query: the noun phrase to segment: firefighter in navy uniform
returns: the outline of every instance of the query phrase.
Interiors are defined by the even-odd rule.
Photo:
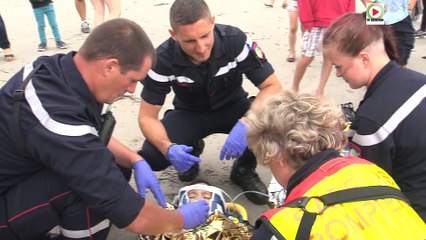
[[[198,175],[200,158],[191,151],[198,150],[193,145],[209,135],[216,133],[229,134],[220,154],[220,159],[236,159],[231,172],[231,181],[237,184],[245,191],[251,190],[267,194],[267,189],[256,172],[256,159],[247,148],[245,137],[246,128],[243,117],[251,105],[261,101],[269,94],[279,91],[281,87],[272,67],[257,44],[238,28],[226,25],[215,24],[214,19],[206,3],[202,0],[176,0],[170,10],[171,37],[157,48],[157,63],[142,82],[144,86],[142,91],[139,115],[139,124],[146,139],[140,151],[154,171],[160,171],[171,165],[178,171],[178,176],[181,181],[192,181]],[[243,88],[243,74],[260,90],[253,103]],[[174,92],[174,109],[166,112],[162,120],[158,120],[158,114],[172,88]],[[268,197],[258,194],[247,194],[246,197],[255,204],[268,204]]]
[[[349,84],[351,88],[368,87],[365,96],[359,105],[349,131],[349,146],[351,155],[358,156],[375,163],[389,173],[394,179],[419,215],[426,221],[426,133],[423,129],[426,121],[426,75],[400,66],[398,58],[395,54],[397,50],[390,31],[384,26],[374,26],[366,25],[365,16],[360,13],[343,17],[334,23],[324,35],[324,48],[328,57],[334,60],[337,75],[343,77]],[[357,31],[348,30],[347,24],[353,24],[357,27]],[[357,59],[361,61],[361,67],[351,63]],[[352,44],[348,45],[347,39],[353,39]]]
[[[350,154],[364,158],[374,162],[384,169],[394,178],[398,185],[410,201],[413,207],[426,223],[426,154],[425,150],[426,142],[426,132],[422,130],[426,117],[426,76],[404,68],[391,61],[375,79],[368,89],[356,112],[356,116],[350,130]]]
[[[297,94],[290,92],[284,92],[267,99],[264,104],[253,107],[247,114],[248,131],[247,135],[248,143],[260,163],[267,165],[277,180],[287,191],[287,197],[283,205],[267,211],[260,216],[256,223],[256,227],[251,240],[274,239],[294,239],[299,240],[318,239],[399,239],[422,240],[426,238],[426,225],[411,206],[391,176],[378,166],[364,159],[352,156],[341,157],[339,152],[346,144],[347,140],[343,131],[346,125],[343,115],[339,106],[325,100],[321,100],[310,94]]]
[[[141,27],[133,21],[122,19],[114,19],[99,26],[89,35],[78,52],[41,57],[27,65],[10,79],[0,90],[0,240],[28,239],[35,240],[44,239],[46,233],[59,224],[61,234],[60,239],[89,239],[106,240],[111,223],[133,233],[159,233],[182,230],[184,228],[196,227],[207,219],[209,206],[203,201],[186,204],[175,211],[165,210],[166,202],[158,181],[148,164],[135,152],[130,150],[113,137],[108,138],[114,124],[111,114],[103,119],[101,115],[104,102],[110,104],[126,92],[134,93],[139,79],[143,78],[151,67],[155,59],[155,51],[150,40]],[[128,183],[117,165],[133,169],[139,194]],[[161,206],[145,199],[145,192],[147,188],[151,190]]]

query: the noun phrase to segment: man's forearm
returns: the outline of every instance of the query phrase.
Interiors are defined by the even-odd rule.
[[[124,167],[131,168],[132,164],[136,161],[141,159],[141,157],[136,153],[113,137],[112,136],[108,145],[109,150],[114,154],[115,160],[117,164]]]
[[[171,141],[168,137],[167,133],[164,126],[161,122],[160,120],[156,120],[152,119],[154,120],[147,120],[142,122],[144,123],[141,123],[141,129],[143,134],[149,142],[155,146],[163,155],[165,155],[167,150],[171,143]]]

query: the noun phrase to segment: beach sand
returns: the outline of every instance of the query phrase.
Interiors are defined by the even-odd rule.
[[[0,10],[6,25],[16,60],[12,62],[2,61],[3,54],[0,52],[0,87],[24,65],[43,55],[52,55],[58,53],[65,53],[71,50],[77,50],[88,34],[80,33],[80,20],[72,0],[58,0],[54,2],[58,23],[63,40],[69,45],[69,49],[61,50],[56,48],[49,26],[45,27],[48,39],[48,51],[41,53],[37,52],[38,39],[36,23],[29,1],[11,1],[1,0]],[[287,34],[289,29],[287,11],[281,8],[281,1],[276,1],[274,8],[265,7],[262,0],[207,0],[212,12],[216,17],[216,22],[238,26],[260,45],[268,59],[274,67],[277,75],[286,89],[290,86],[296,64],[287,62],[288,46]],[[122,0],[122,17],[136,21],[146,30],[155,47],[169,37],[168,13],[172,0]],[[226,138],[225,134],[214,134],[205,139],[206,146],[202,158],[200,176],[214,185],[220,187],[233,197],[240,193],[241,189],[230,182],[229,177],[232,161],[219,161],[220,150]],[[116,137],[132,149],[138,150],[145,139],[139,129],[137,122],[141,85],[134,95],[129,95],[113,104],[113,111],[118,121],[114,133]],[[365,90],[353,90],[341,79],[336,77],[333,69],[326,88],[326,97],[334,99],[336,104],[352,102],[357,106]],[[171,167],[157,175],[168,200],[172,201],[179,188],[185,185],[178,180],[175,172]],[[301,85],[301,91],[314,93],[319,80],[321,65],[321,58],[319,55],[308,68]],[[425,73],[425,67],[426,61],[420,57],[426,54],[426,39],[417,39],[416,46],[413,51],[407,67]],[[249,215],[249,220],[253,224],[258,215],[269,208],[265,206],[257,206],[250,203],[243,195],[242,196],[235,200],[247,208]],[[124,240],[137,239],[137,235],[113,228],[107,240]],[[263,181],[268,184],[272,176],[266,167],[258,166],[258,170]],[[86,0],[88,19],[93,24],[93,8],[90,1]],[[252,95],[257,94],[257,89],[246,80],[245,88]],[[162,112],[171,107],[172,95],[169,95]],[[420,22],[416,21],[414,25],[418,28]],[[300,35],[298,35],[298,46],[300,43]]]

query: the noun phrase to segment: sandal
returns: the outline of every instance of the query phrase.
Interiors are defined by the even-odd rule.
[[[15,57],[11,49],[12,48],[7,48],[3,49],[3,52],[5,61],[9,62],[14,60],[15,58]]]
[[[273,5],[271,4],[264,3],[265,6],[267,7],[271,7],[272,9]]]
[[[4,57],[5,61],[9,62],[14,60],[15,58],[14,54],[6,54],[8,55],[4,55]]]
[[[295,62],[296,58],[294,57],[289,57],[291,56],[287,57],[286,61],[287,59],[287,62]]]

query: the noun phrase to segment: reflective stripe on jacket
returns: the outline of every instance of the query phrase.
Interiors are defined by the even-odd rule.
[[[426,239],[426,225],[413,209],[405,201],[392,197],[383,197],[382,199],[366,200],[341,203],[325,207],[318,198],[311,198],[305,207],[305,211],[318,213],[310,233],[310,239]],[[334,192],[353,188],[385,186],[400,190],[394,181],[385,171],[364,159],[353,157],[331,159],[311,174],[292,190],[286,200],[286,205],[301,197],[319,197]],[[296,239],[304,211],[302,208],[290,207],[284,206],[267,211],[260,217],[257,224],[265,224],[277,239]]]

